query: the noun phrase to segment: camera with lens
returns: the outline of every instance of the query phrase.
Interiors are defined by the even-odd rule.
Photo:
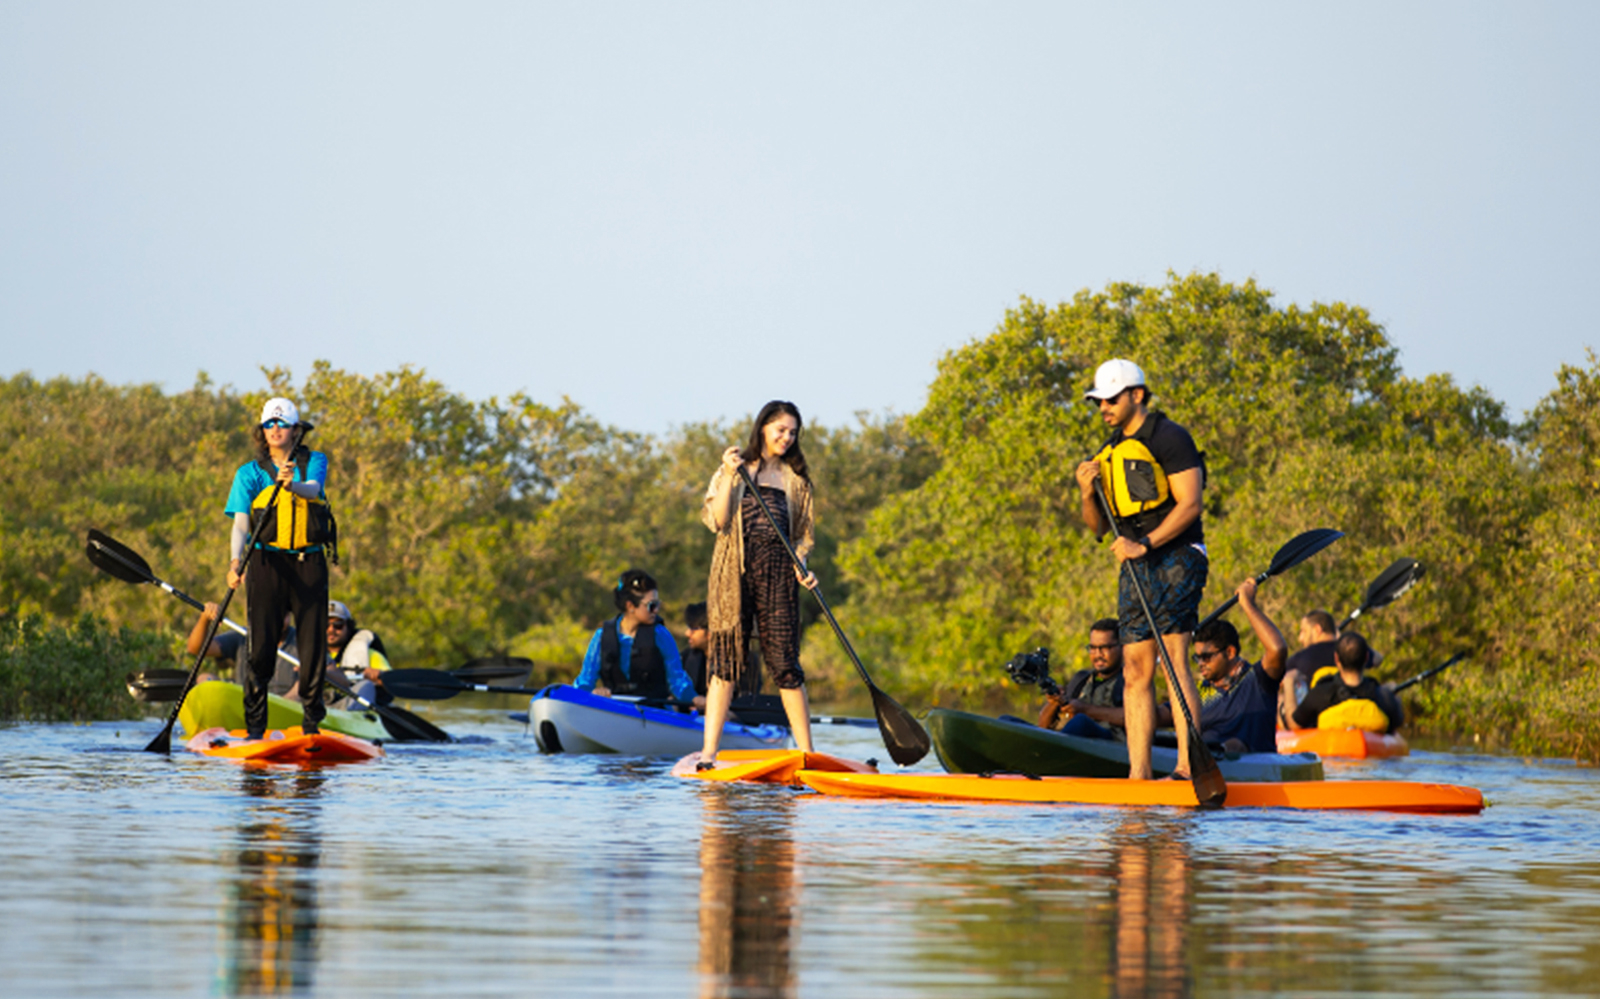
[[[1051,679],[1049,662],[1050,650],[1041,646],[1033,651],[1019,654],[1006,663],[1004,667],[1012,680],[1020,686],[1028,686],[1037,685],[1046,695],[1055,696],[1061,691],[1058,685]]]

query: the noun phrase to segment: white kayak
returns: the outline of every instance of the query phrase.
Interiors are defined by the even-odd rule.
[[[541,750],[548,753],[614,753],[627,755],[680,757],[703,748],[704,718],[698,711],[682,712],[672,707],[651,706],[631,698],[599,696],[566,684],[556,684],[545,688],[531,698],[528,720]],[[789,729],[774,725],[749,726],[730,721],[724,727],[719,747],[732,750],[793,748]]]

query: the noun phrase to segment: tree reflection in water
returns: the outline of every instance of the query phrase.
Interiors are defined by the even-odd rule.
[[[246,768],[242,788],[250,812],[238,830],[237,869],[229,897],[230,918],[224,922],[223,975],[225,991],[231,995],[270,995],[303,994],[311,992],[318,924],[315,872],[321,856],[317,822],[323,778],[315,774],[285,774]]]
[[[699,968],[702,997],[787,997],[795,994],[795,978],[791,963],[791,942],[798,891],[796,883],[793,798],[786,794],[736,795],[737,789],[706,787],[702,792],[703,822],[700,846]]]
[[[1119,999],[1150,996],[1163,999],[1191,995],[1191,979],[1186,960],[1190,862],[1184,827],[1134,814],[1114,829],[1111,834],[1115,904],[1112,908],[1114,947],[1111,954],[1113,993]]]

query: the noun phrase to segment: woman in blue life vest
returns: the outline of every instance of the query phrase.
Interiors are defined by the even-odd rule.
[[[693,682],[683,668],[675,639],[658,618],[660,602],[656,580],[643,570],[631,569],[621,575],[612,595],[619,614],[596,630],[587,649],[584,664],[574,685],[602,696],[625,695],[663,701],[676,700],[704,709],[704,698],[697,696]]]
[[[800,640],[799,585],[816,588],[816,575],[796,567],[784,545],[786,538],[803,565],[814,546],[813,489],[800,441],[802,422],[798,408],[791,402],[776,400],[767,403],[756,416],[747,445],[728,447],[703,499],[702,520],[717,535],[708,584],[708,704],[704,745],[697,765],[705,769],[714,763],[736,685],[747,665],[746,652],[751,632],[759,631],[762,662],[778,690],[798,749],[812,752],[806,681],[799,662]],[[753,479],[761,498],[747,491],[740,467]],[[761,501],[774,518],[776,531],[761,510]]]
[[[249,648],[243,698],[248,737],[261,739],[266,731],[268,708],[267,697],[286,612],[294,618],[300,663],[299,684],[307,734],[316,732],[325,713],[322,692],[326,655],[326,621],[328,610],[328,550],[334,542],[332,520],[324,489],[328,471],[327,455],[306,449],[302,440],[314,427],[300,419],[296,406],[288,399],[274,398],[267,400],[252,434],[258,455],[237,470],[224,512],[233,520],[227,581],[231,589],[245,582],[248,606]],[[262,521],[247,568],[243,568],[253,518]]]

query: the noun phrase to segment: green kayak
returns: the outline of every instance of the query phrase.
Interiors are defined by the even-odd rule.
[[[222,728],[230,731],[244,728],[243,691],[238,685],[222,681],[199,683],[190,692],[180,710],[179,720],[187,734],[193,735],[210,728]],[[387,741],[392,737],[375,713],[329,708],[322,723],[323,728],[362,739]],[[284,729],[303,724],[303,706],[277,695],[269,695],[268,729]]]
[[[997,719],[959,711],[934,709],[927,716],[927,726],[940,763],[951,773],[1015,772],[1043,776],[1126,778],[1129,764],[1127,749],[1124,742],[1074,736],[1044,729],[1017,719]],[[1288,755],[1261,753],[1218,758],[1223,775],[1229,781],[1268,782],[1322,780],[1325,776],[1321,759],[1311,752]],[[1171,773],[1177,764],[1176,749],[1158,746],[1152,750],[1152,767],[1157,777]]]

